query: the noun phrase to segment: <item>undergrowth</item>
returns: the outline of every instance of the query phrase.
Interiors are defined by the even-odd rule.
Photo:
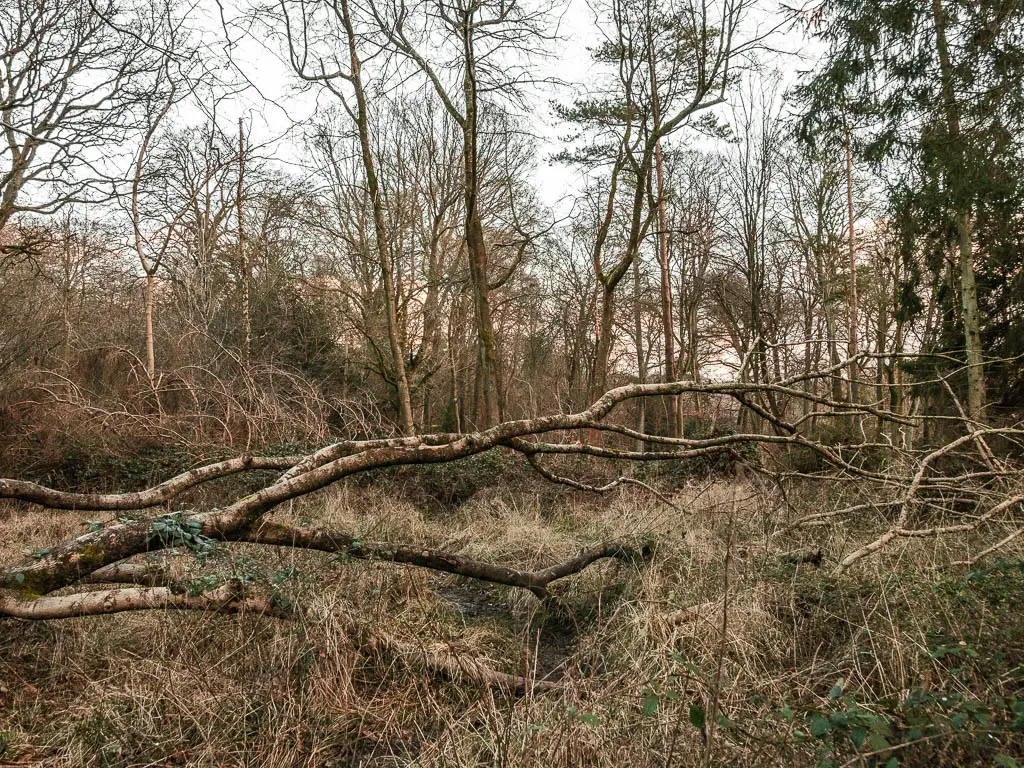
[[[534,567],[562,559],[589,543],[615,538],[652,546],[648,563],[606,561],[556,585],[560,610],[545,609],[531,594],[404,566],[254,546],[233,550],[193,540],[166,515],[161,531],[176,540],[172,569],[206,589],[216,575],[267,588],[279,603],[304,606],[301,620],[157,612],[34,624],[9,620],[0,623],[0,761],[53,766],[626,766],[1016,766],[1024,762],[1024,566],[1018,549],[970,568],[950,565],[965,542],[905,541],[840,577],[831,570],[852,541],[866,538],[878,521],[869,516],[779,534],[786,523],[835,500],[811,491],[784,499],[765,487],[738,481],[690,484],[673,495],[674,509],[634,487],[609,498],[545,494],[515,482],[484,487],[487,478],[519,470],[502,460],[474,465],[465,487],[480,486],[442,514],[436,502],[394,492],[402,473],[376,486],[352,483],[277,512],[277,519],[341,528],[368,539],[416,543],[518,567]],[[367,648],[349,630],[355,616],[420,647],[484,660],[498,670],[561,681],[563,692],[515,698],[470,682],[440,679],[378,649]],[[0,558],[88,529],[83,514],[6,508]],[[822,566],[794,561],[783,553],[812,546],[823,549]],[[441,487],[455,479],[439,470],[430,480]]]

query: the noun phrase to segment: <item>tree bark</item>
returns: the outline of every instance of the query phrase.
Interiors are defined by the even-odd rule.
[[[646,361],[643,344],[643,326],[642,321],[640,273],[638,260],[634,260],[633,265],[634,331],[638,373],[638,381],[641,385],[646,383]],[[638,415],[637,422],[639,432],[646,432],[646,403],[642,398],[638,403]],[[643,441],[638,441],[638,450],[644,450]]]
[[[356,38],[349,11],[348,0],[341,0],[342,18],[345,27],[350,57],[351,81],[355,94],[357,107],[356,116],[362,160],[374,221],[376,248],[381,276],[383,297],[389,345],[395,371],[396,389],[400,428],[404,435],[415,434],[415,425],[412,410],[410,387],[406,370],[404,353],[399,335],[397,314],[395,306],[395,284],[392,266],[393,262],[389,247],[385,213],[370,140],[369,117],[367,103],[361,77],[361,64],[356,47]]]
[[[983,421],[983,411],[985,404],[985,384],[983,364],[983,352],[980,334],[980,312],[978,307],[972,241],[972,215],[970,201],[958,198],[957,203],[960,209],[957,215],[956,226],[958,232],[959,272],[968,385],[968,415],[976,422]],[[964,156],[959,109],[956,99],[953,69],[949,51],[946,28],[946,20],[941,0],[931,0],[936,36],[936,42],[940,68],[942,101],[946,116],[947,126],[954,148],[959,154],[959,161],[953,169],[953,176],[963,172]]]
[[[242,117],[238,121],[238,177],[236,195],[236,210],[238,233],[238,261],[240,272],[243,331],[242,359],[243,365],[248,366],[251,353],[251,326],[250,285],[251,281],[249,260],[246,252],[243,211],[245,160],[245,146]]]
[[[591,397],[592,401],[607,389],[607,377],[612,345],[615,310],[615,291],[639,253],[640,245],[646,233],[649,219],[644,217],[644,205],[645,191],[650,180],[653,155],[653,145],[650,141],[645,144],[638,168],[629,231],[622,255],[611,270],[605,273],[601,261],[601,249],[595,249],[595,268],[602,295],[596,354],[592,378]],[[615,187],[614,183],[609,194],[606,224],[610,225],[613,208]]]
[[[145,342],[146,350],[147,372],[151,384],[155,377],[155,356],[154,333],[154,308],[155,274],[147,268],[145,276]]]
[[[660,137],[655,141],[655,168],[656,182],[658,231],[658,254],[661,288],[661,314],[664,336],[664,376],[667,383],[676,379],[675,363],[675,344],[669,255],[668,226],[666,212],[663,157]],[[660,126],[660,101],[658,95],[658,85],[652,42],[650,49],[651,64],[650,69],[651,87],[652,117],[655,126]],[[669,436],[679,437],[682,433],[682,420],[679,399],[671,396],[668,400],[668,416]]]
[[[972,241],[972,224],[970,212],[965,212],[960,215],[959,227],[960,281],[966,354],[968,386],[968,413],[971,419],[977,422],[983,421],[983,411],[985,403],[985,382],[983,364],[983,352],[980,333],[980,312],[978,304]]]
[[[488,255],[479,208],[478,123],[478,106],[475,53],[473,43],[473,10],[464,13],[463,38],[464,72],[463,85],[465,108],[462,125],[463,135],[465,233],[474,299],[477,327],[478,359],[477,379],[480,396],[477,404],[476,425],[478,429],[492,426],[500,422],[502,417],[500,375],[492,313],[488,272]]]
[[[858,332],[859,328],[857,282],[857,268],[855,222],[853,191],[853,161],[850,131],[847,126],[845,139],[846,161],[846,182],[848,225],[848,254],[850,275],[849,302],[849,340],[848,345],[850,400],[854,403],[858,402],[858,366],[855,358],[858,353]]]

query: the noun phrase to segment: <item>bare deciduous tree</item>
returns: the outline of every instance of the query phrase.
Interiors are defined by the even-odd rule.
[[[111,1],[82,3],[77,0],[12,0],[0,8],[0,125],[5,136],[0,149],[0,230],[17,214],[25,212],[50,213],[74,202],[110,198],[118,172],[104,163],[126,135],[139,132],[146,103],[152,103],[151,88],[167,72],[163,46],[167,9],[158,4],[130,4],[123,7]]]

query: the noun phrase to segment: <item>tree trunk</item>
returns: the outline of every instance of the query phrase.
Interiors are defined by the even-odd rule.
[[[803,384],[803,391],[812,395],[815,382],[810,375],[817,361],[813,359],[814,352],[813,348],[814,318],[813,304],[809,291],[804,303],[804,362],[803,371],[806,378]],[[808,399],[803,402],[803,416],[808,418],[815,405]]]
[[[700,271],[697,267],[698,254],[694,251],[692,261],[688,261],[689,256],[684,242],[680,255],[679,286],[678,292],[680,305],[679,312],[680,349],[677,360],[677,370],[682,374],[688,373],[693,381],[699,383],[701,379],[699,355],[699,335],[698,320],[699,298],[699,279]],[[699,418],[704,418],[704,409],[703,400],[699,393],[692,393],[693,408]],[[685,423],[683,417],[682,399],[680,397],[680,419],[681,425],[680,436],[683,436]],[[688,268],[691,286],[687,290],[686,283]]]
[[[669,259],[668,227],[665,203],[663,159],[660,138],[654,143],[658,226],[658,257],[660,270],[661,292],[661,313],[664,336],[664,381],[669,382],[676,380],[674,340],[674,330]],[[679,437],[682,433],[681,411],[678,397],[668,397],[668,436]],[[655,127],[660,126],[660,104],[658,94],[657,77],[652,44],[650,69],[651,85],[652,116]]]
[[[959,243],[959,270],[968,385],[968,414],[973,421],[982,421],[985,402],[985,383],[983,365],[983,352],[980,335],[980,312],[978,308],[972,242],[972,221],[970,201],[960,198],[957,203],[961,207],[956,220]],[[960,161],[954,171],[964,172],[963,161],[962,134],[953,78],[953,67],[950,58],[946,30],[946,20],[941,0],[931,0],[936,34],[936,42],[940,68],[942,97],[949,133],[954,147],[960,154]]]
[[[601,290],[601,300],[598,324],[598,333],[593,370],[591,375],[590,400],[595,400],[595,394],[606,391],[608,367],[612,342],[613,328],[615,309],[615,287],[609,288],[606,282],[602,282],[600,286]]]
[[[367,190],[373,211],[376,244],[381,276],[384,305],[389,345],[395,369],[395,375],[400,427],[405,435],[415,434],[415,425],[412,410],[410,389],[406,369],[404,355],[399,335],[397,314],[395,306],[395,285],[392,267],[392,258],[388,244],[385,214],[370,141],[368,108],[361,80],[361,65],[356,48],[356,39],[349,12],[348,0],[341,0],[342,14],[347,36],[352,74],[351,80],[355,93],[357,108],[356,114],[363,165],[367,183]]]
[[[891,387],[891,408],[894,413],[901,416],[905,415],[905,404],[906,400],[903,388],[903,372],[900,366],[900,357],[904,351],[904,324],[902,319],[897,319],[895,329],[893,348],[893,361],[890,367],[889,375]],[[912,448],[912,434],[909,429],[902,427],[898,423],[892,422],[893,442],[907,449]],[[901,432],[906,436],[902,441],[898,439]]]
[[[970,213],[963,213],[960,218],[959,227],[960,279],[966,354],[968,386],[968,414],[972,420],[982,421],[985,398],[985,384],[983,364],[983,353],[980,334],[980,312],[978,306],[972,243],[972,225]]]
[[[836,336],[837,331],[835,318],[827,297],[829,276],[819,256],[816,260],[818,264],[819,283],[825,292],[822,303],[822,310],[826,324],[827,346],[830,367],[836,367],[840,361]],[[843,401],[843,388],[840,371],[835,370],[830,377],[831,385],[831,399],[838,402]]]
[[[885,386],[887,375],[883,357],[886,353],[889,320],[887,303],[884,299],[884,291],[877,305],[876,336],[876,347],[874,351],[877,356],[876,361],[875,384],[875,397],[879,408],[884,409],[888,407],[891,411],[893,402],[891,396],[887,398],[887,387]],[[885,426],[884,420],[879,417],[876,421],[876,435],[880,438],[883,434]],[[896,362],[890,357],[890,366]]]
[[[653,145],[644,146],[643,158],[639,164],[632,209],[630,228],[622,256],[608,273],[604,273],[601,261],[601,251],[596,247],[594,259],[595,270],[602,293],[601,311],[598,332],[597,348],[591,386],[591,402],[599,397],[606,390],[607,370],[610,359],[614,320],[616,288],[638,256],[640,245],[646,233],[649,220],[645,223],[643,214],[646,187],[651,175],[653,156]],[[615,185],[613,180],[605,222],[605,235],[612,216]]]
[[[248,366],[251,353],[250,270],[245,245],[243,210],[245,158],[245,148],[242,118],[238,118],[238,162],[239,168],[236,198],[236,203],[238,234],[238,260],[240,272],[242,308],[243,332],[242,361],[244,366]]]
[[[151,383],[155,380],[155,376],[154,325],[153,327],[154,307],[155,277],[152,271],[147,271],[145,282],[145,320],[147,373]]]
[[[634,328],[638,375],[638,383],[642,385],[646,383],[646,362],[644,353],[642,320],[640,274],[638,260],[634,260],[633,269],[634,289],[633,293],[634,305]],[[637,404],[638,409],[637,428],[640,433],[646,433],[646,401],[641,398]],[[637,445],[637,450],[644,451],[644,443],[641,439]],[[675,398],[669,398],[670,403]]]
[[[856,242],[852,175],[853,171],[852,146],[849,128],[846,128],[847,207],[848,219],[848,253],[850,274],[849,303],[849,340],[848,345],[850,392],[851,403],[858,403],[858,366],[855,359],[858,352],[858,331],[859,327],[858,310]]]
[[[465,113],[462,127],[463,131],[465,231],[477,325],[478,361],[477,379],[481,397],[477,405],[476,428],[480,429],[492,426],[500,422],[502,418],[500,376],[492,314],[489,295],[488,256],[479,209],[478,193],[479,189],[477,136],[478,128],[477,89],[472,27],[472,9],[464,14],[464,59],[465,70],[463,84],[465,104]]]

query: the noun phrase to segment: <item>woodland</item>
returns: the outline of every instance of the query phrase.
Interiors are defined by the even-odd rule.
[[[0,0],[0,767],[767,766],[785,767],[1024,766],[1024,5],[1015,0]]]

